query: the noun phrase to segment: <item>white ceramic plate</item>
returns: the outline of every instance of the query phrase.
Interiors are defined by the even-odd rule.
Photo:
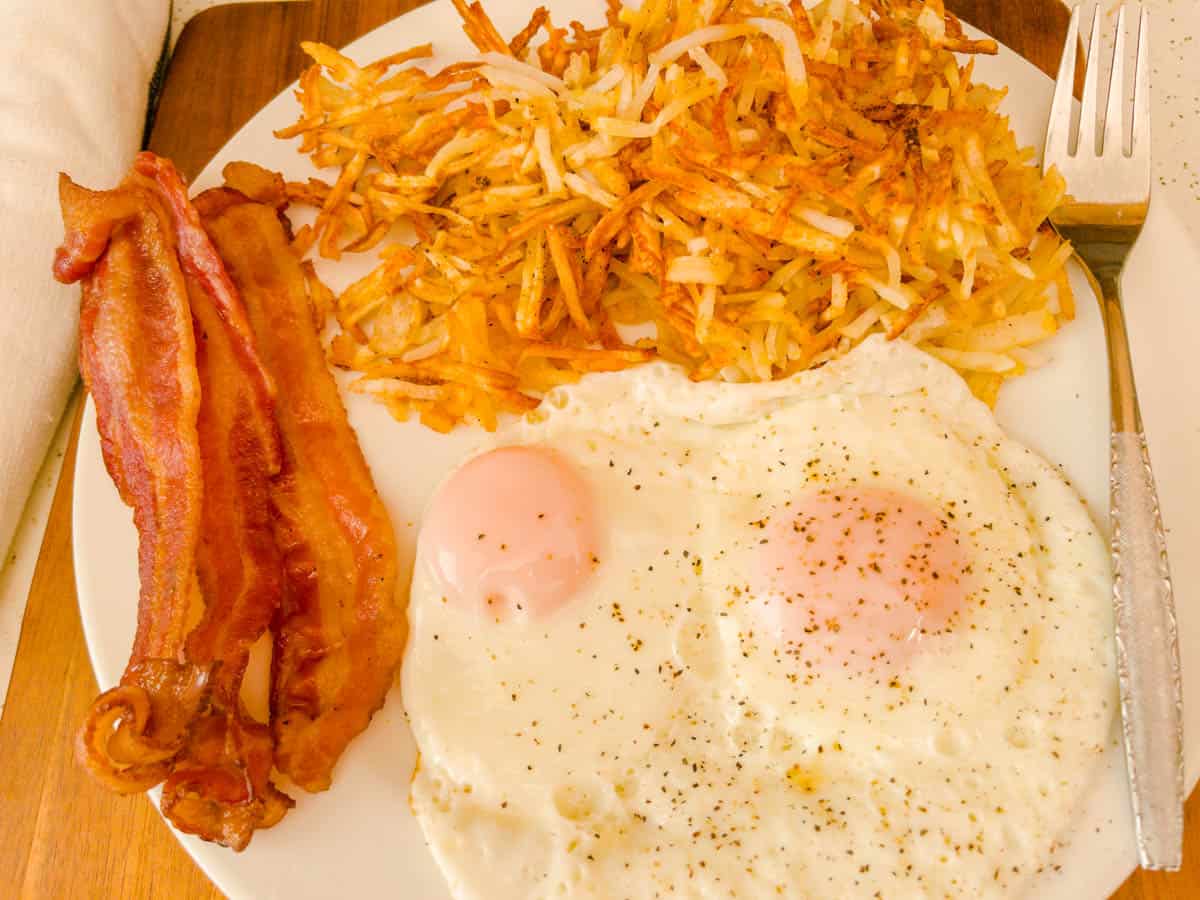
[[[322,795],[299,795],[296,809],[277,827],[257,834],[247,852],[239,854],[181,835],[183,845],[231,900],[390,896],[426,900],[444,900],[448,894],[406,800],[415,753],[396,689],[365,734],[352,745],[336,771],[334,789]],[[1198,256],[1165,203],[1156,206],[1126,278],[1131,335],[1173,557],[1187,697],[1200,697],[1200,520],[1200,481],[1191,462],[1200,433],[1200,382],[1186,365],[1200,335],[1200,309],[1188,294],[1200,281]],[[1060,466],[1085,497],[1099,523],[1107,516],[1106,450],[1108,413],[1105,352],[1098,312],[1081,277],[1075,277],[1081,315],[1053,340],[1054,363],[1004,388],[997,412],[1004,427]],[[77,586],[86,637],[99,683],[115,685],[126,662],[137,603],[136,532],[102,465],[93,407],[89,404],[81,435],[75,479],[74,539]],[[397,528],[405,572],[411,564],[417,519],[448,458],[458,458],[478,437],[466,428],[441,437],[413,423],[397,423],[374,401],[346,393],[350,416]],[[1070,899],[1107,897],[1134,868],[1135,858],[1122,757],[1115,742],[1078,817],[1067,847],[1055,857],[1061,869],[1036,887],[1037,897]],[[290,89],[265,107],[214,159],[194,185],[202,189],[219,183],[220,168],[231,160],[248,159],[301,179],[312,173],[307,160],[271,132],[294,121],[297,108]],[[349,46],[349,55],[365,62],[419,42],[433,41],[440,65],[472,53],[449,1],[440,0],[389,23]],[[1023,143],[1039,144],[1052,90],[1051,80],[1004,47],[998,57],[977,59],[977,78],[1011,88],[1005,109]],[[502,34],[512,34],[526,22],[533,0],[488,0],[488,9]],[[336,289],[368,269],[373,257],[323,267],[321,273]],[[1200,749],[1200,703],[1188,706],[1187,736],[1190,748]],[[568,0],[548,2],[557,22],[580,16],[579,5]],[[589,0],[589,24],[602,18],[601,0]],[[1188,781],[1196,781],[1197,753],[1189,755]]]

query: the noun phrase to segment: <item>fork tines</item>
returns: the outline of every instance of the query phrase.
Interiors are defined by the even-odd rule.
[[[1088,159],[1105,158],[1105,174],[1111,179],[1114,173],[1109,164],[1123,158],[1135,163],[1130,172],[1134,176],[1148,168],[1150,148],[1149,54],[1148,49],[1149,16],[1145,6],[1140,9],[1135,64],[1132,133],[1127,139],[1124,128],[1126,20],[1126,6],[1120,6],[1117,19],[1106,108],[1102,124],[1098,115],[1102,50],[1100,3],[1096,4],[1092,19],[1091,34],[1088,47],[1077,139],[1072,142],[1072,99],[1079,33],[1080,7],[1073,10],[1061,59],[1046,137],[1045,165],[1056,164],[1070,183],[1088,177]],[[1145,191],[1145,187],[1138,186],[1136,193]]]

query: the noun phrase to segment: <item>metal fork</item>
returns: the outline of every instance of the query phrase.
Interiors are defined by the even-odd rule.
[[[1049,216],[1052,224],[1071,242],[1088,270],[1101,301],[1110,361],[1111,417],[1110,495],[1116,647],[1126,759],[1141,866],[1151,869],[1179,869],[1182,855],[1183,807],[1182,700],[1175,613],[1159,506],[1137,399],[1120,290],[1121,270],[1147,216],[1151,188],[1150,105],[1147,10],[1141,10],[1136,54],[1131,142],[1127,152],[1124,137],[1124,86],[1125,8],[1118,15],[1107,109],[1102,123],[1097,117],[1101,47],[1099,7],[1097,3],[1088,50],[1076,149],[1071,151],[1072,99],[1079,28],[1079,8],[1073,11],[1060,65],[1046,139],[1043,169],[1056,166],[1064,176],[1070,196]]]

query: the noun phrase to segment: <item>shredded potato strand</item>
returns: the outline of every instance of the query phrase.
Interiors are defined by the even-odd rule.
[[[1071,250],[1043,222],[1065,191],[1057,173],[1041,176],[997,109],[1004,93],[974,82],[959,53],[995,53],[991,41],[970,41],[940,2],[828,0],[807,11],[801,3],[655,1],[636,10],[610,2],[605,29],[557,28],[543,8],[506,44],[478,2],[455,1],[479,56],[432,72],[428,45],[363,66],[322,45],[304,45],[316,63],[299,81],[300,117],[278,136],[296,138],[318,167],[337,167],[338,179],[288,185],[291,199],[319,210],[315,224],[297,231],[296,250],[335,259],[345,252],[372,250],[381,254],[378,269],[323,305],[333,314],[330,359],[363,375],[358,389],[379,397],[401,418],[413,413],[440,431],[467,419],[493,428],[500,413],[532,409],[545,391],[592,371],[609,371],[660,357],[685,366],[695,379],[774,380],[834,359],[874,332],[912,341],[960,370],[978,396],[992,403],[1001,383],[1042,359],[1031,347],[1052,335],[1075,309],[1063,268]]]

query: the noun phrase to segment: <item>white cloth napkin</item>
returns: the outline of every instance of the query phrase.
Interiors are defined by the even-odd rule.
[[[57,171],[64,170],[84,186],[112,186],[122,175],[142,140],[149,82],[163,48],[169,14],[168,0],[0,0],[0,415],[0,554],[7,550],[31,486],[77,377],[75,350],[79,288],[59,285],[49,275],[53,251],[63,236],[57,200]]]

